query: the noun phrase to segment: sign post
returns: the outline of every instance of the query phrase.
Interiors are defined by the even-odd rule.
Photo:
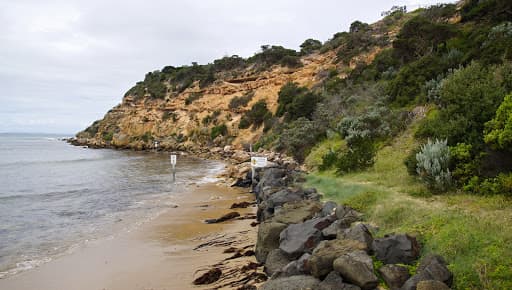
[[[173,181],[175,184],[176,180],[176,171],[175,167],[177,162],[177,155],[173,154],[172,153],[170,157],[171,161],[173,177]]]
[[[255,169],[257,168],[266,167],[267,165],[267,158],[265,157],[257,157],[253,156],[252,158],[251,156],[251,161],[252,177],[251,175],[252,182],[252,186],[254,186],[255,182]]]

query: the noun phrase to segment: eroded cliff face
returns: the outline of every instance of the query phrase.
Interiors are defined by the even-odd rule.
[[[263,133],[263,125],[258,128],[239,129],[240,120],[255,103],[261,100],[265,101],[269,110],[275,114],[278,104],[278,93],[284,84],[291,82],[310,88],[318,84],[335,71],[339,77],[343,78],[360,63],[370,64],[377,53],[389,46],[398,29],[382,29],[382,23],[372,24],[373,37],[378,38],[386,37],[386,41],[368,48],[362,53],[358,54],[347,61],[337,61],[339,49],[343,49],[343,44],[339,48],[322,53],[318,52],[301,57],[300,61],[302,66],[293,69],[276,65],[266,70],[259,70],[252,66],[236,72],[224,72],[211,84],[202,88],[198,80],[181,93],[174,92],[169,88],[165,98],[138,97],[128,93],[123,99],[122,103],[110,110],[102,120],[97,121],[85,130],[77,134],[74,144],[102,147],[129,148],[138,150],[152,148],[157,140],[161,149],[193,151],[201,147],[231,145],[239,150],[244,144],[255,143]],[[248,94],[254,95],[247,105],[236,108],[229,108],[230,101],[235,97],[239,97]],[[228,132],[212,139],[211,132],[212,128],[221,125],[226,125]]]

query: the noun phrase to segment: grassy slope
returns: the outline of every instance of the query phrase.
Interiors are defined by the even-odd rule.
[[[455,282],[454,289],[512,289],[512,200],[500,196],[484,197],[455,193],[431,196],[423,185],[408,175],[403,160],[417,144],[413,137],[414,125],[409,130],[378,152],[374,167],[364,172],[350,174],[339,177],[330,172],[324,173],[311,173],[308,177],[308,185],[316,188],[323,193],[325,199],[348,204],[364,212],[368,221],[377,224],[380,228],[379,235],[394,232],[406,232],[416,234],[423,246],[423,254],[433,251],[444,256],[450,264],[450,269],[455,273]]]

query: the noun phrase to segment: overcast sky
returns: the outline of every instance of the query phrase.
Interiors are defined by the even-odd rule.
[[[120,102],[124,93],[148,72],[170,65],[178,66],[193,62],[206,63],[223,56],[235,54],[246,57],[255,53],[262,44],[274,44],[297,49],[304,39],[313,38],[325,41],[338,31],[347,31],[351,22],[358,20],[370,23],[380,19],[380,13],[394,5],[431,4],[439,2],[430,0],[416,1],[401,0],[357,1],[327,0],[308,1],[304,0],[146,0],[142,1],[126,0],[119,1],[97,0],[0,0],[0,132],[26,132],[75,133],[103,116],[109,109]]]

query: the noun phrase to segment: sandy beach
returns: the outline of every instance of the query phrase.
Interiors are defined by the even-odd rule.
[[[204,219],[217,218],[229,212],[236,211],[242,216],[251,215],[256,211],[254,207],[230,210],[230,206],[235,202],[252,201],[254,197],[246,190],[236,189],[218,184],[190,185],[175,198],[178,207],[170,209],[156,218],[131,231],[120,233],[111,238],[92,242],[68,255],[63,256],[37,268],[0,280],[0,289],[11,290],[23,289],[78,290],[103,289],[107,290],[122,289],[187,289],[236,288],[244,284],[244,274],[239,271],[241,267],[255,261],[254,256],[245,256],[229,260],[238,250],[242,253],[253,250],[256,228],[249,226],[255,219],[237,219],[215,224],[205,224]],[[212,264],[221,269],[224,275],[215,284],[196,286],[192,284],[193,280],[211,268]],[[228,248],[233,248],[231,253],[223,253]]]

